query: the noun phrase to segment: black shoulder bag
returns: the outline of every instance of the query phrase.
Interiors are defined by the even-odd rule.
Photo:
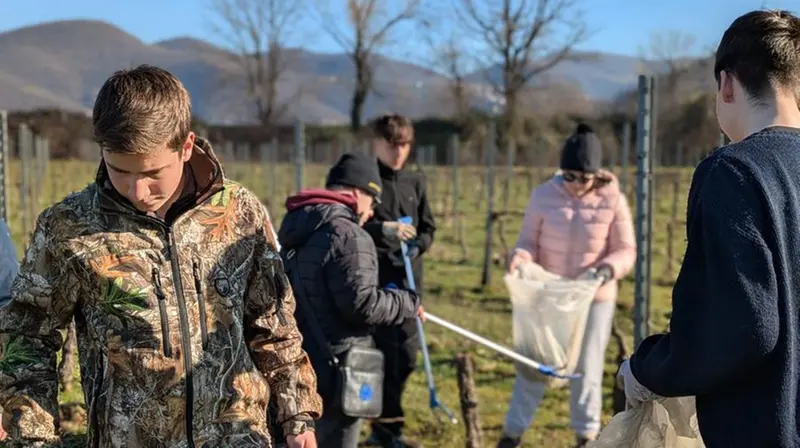
[[[381,415],[383,404],[384,354],[380,350],[373,348],[353,345],[337,357],[332,348],[324,336],[314,311],[304,294],[296,292],[302,286],[297,273],[296,251],[292,248],[286,255],[286,269],[294,283],[295,297],[298,303],[303,305],[304,311],[303,316],[307,322],[319,347],[324,349],[327,355],[328,363],[335,373],[336,379],[333,408],[337,408],[346,416],[358,418],[376,418]]]

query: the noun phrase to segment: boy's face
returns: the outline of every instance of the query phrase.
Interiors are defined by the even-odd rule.
[[[407,160],[410,153],[411,146],[410,142],[401,142],[393,144],[383,138],[373,139],[373,149],[377,157],[383,164],[396,171],[401,169]]]
[[[154,149],[147,154],[119,154],[103,151],[103,158],[107,168],[110,180],[115,190],[131,202],[138,210],[149,213],[155,213],[163,217],[169,207],[181,193],[184,163],[191,158],[195,137],[194,133],[190,133],[181,148],[177,151],[164,145]]]
[[[731,142],[737,142],[743,139],[747,131],[744,128],[743,119],[746,113],[747,99],[745,91],[740,83],[736,78],[726,71],[721,71],[720,78],[719,88],[716,95],[716,113],[720,129],[727,135]]]
[[[374,210],[375,200],[373,196],[359,189],[354,189],[357,204],[356,207],[356,212],[359,217],[359,225],[362,226],[373,216]]]

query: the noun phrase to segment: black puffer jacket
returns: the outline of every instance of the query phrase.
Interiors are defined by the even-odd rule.
[[[278,234],[282,256],[288,270],[292,266],[297,266],[298,278],[290,277],[297,300],[296,317],[304,339],[303,347],[308,353],[318,373],[317,366],[326,364],[326,349],[318,346],[308,325],[314,324],[304,316],[303,299],[310,303],[324,335],[338,353],[353,344],[374,345],[371,335],[374,325],[397,325],[414,316],[419,306],[418,296],[410,291],[378,288],[378,262],[374,242],[367,232],[358,225],[358,218],[354,211],[355,199],[351,196],[336,192],[311,189],[287,199],[287,214],[282,221]],[[296,260],[287,260],[290,255]]]

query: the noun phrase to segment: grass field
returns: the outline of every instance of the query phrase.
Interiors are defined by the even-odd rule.
[[[450,214],[451,171],[440,167],[436,172],[428,171],[429,187],[439,228],[432,248],[425,258],[425,308],[430,312],[506,346],[512,346],[511,323],[511,307],[503,282],[503,265],[494,264],[489,289],[481,290],[480,285],[486,216],[486,201],[476,201],[481,195],[479,169],[461,170],[459,205],[468,255],[465,261]],[[457,384],[453,360],[458,352],[467,351],[473,355],[479,400],[478,408],[484,432],[484,446],[494,446],[499,438],[515,371],[507,359],[433,324],[426,324],[426,330],[440,399],[460,415]],[[651,332],[663,331],[668,325],[671,287],[684,250],[684,227],[685,199],[691,176],[691,169],[665,170],[657,172],[657,200],[654,206],[653,275],[651,319]],[[428,407],[428,394],[420,358],[420,368],[414,375],[404,398],[408,422],[408,435],[423,442],[427,447],[464,446],[464,425],[438,424]],[[532,426],[525,436],[523,446],[569,447],[575,441],[569,426],[568,388],[548,391]],[[253,164],[234,164],[226,167],[228,176],[246,185],[267,203],[277,227],[283,214],[283,200],[288,192],[294,190],[294,167],[284,166],[272,171]],[[81,188],[93,179],[96,163],[75,161],[52,161],[45,178],[38,182],[40,193],[34,207],[36,212],[70,192]],[[519,171],[512,181],[508,217],[504,219],[503,236],[508,245],[514,245],[531,183],[526,173]],[[75,446],[80,446],[85,417],[76,368],[76,382],[69,394],[62,394],[63,426]],[[24,235],[19,194],[19,164],[13,164],[10,173],[9,219],[13,236],[21,256]],[[632,346],[633,272],[621,285],[616,321],[626,338],[628,346]],[[682,179],[677,205],[679,223],[675,226],[673,259],[676,269],[672,275],[663,275],[666,261],[667,225],[671,218],[674,197],[673,180],[677,175]],[[606,355],[604,423],[611,419],[611,392],[618,350],[612,340]],[[322,186],[325,167],[310,166],[306,168],[306,186]],[[497,175],[495,209],[502,209],[502,176]],[[502,243],[495,237],[495,257],[502,260]],[[550,172],[537,170],[532,176],[538,181],[538,176]],[[274,181],[266,179],[273,171],[279,177]],[[627,178],[632,183],[636,179],[632,170]],[[628,197],[634,207],[633,196]]]

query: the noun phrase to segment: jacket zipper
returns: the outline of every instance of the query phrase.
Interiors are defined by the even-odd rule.
[[[195,261],[193,264],[193,272],[196,294],[196,298],[198,302],[200,323],[202,346],[203,350],[207,349],[208,338],[207,334],[206,311],[200,272],[198,263]]]
[[[188,448],[194,448],[193,431],[193,372],[191,343],[190,336],[188,316],[182,281],[181,279],[179,257],[174,238],[173,229],[169,227],[167,233],[169,255],[172,271],[173,281],[178,303],[181,331],[181,338],[183,350],[184,365],[186,374],[185,386],[186,394],[186,404],[185,419]]]
[[[168,319],[166,305],[166,296],[164,293],[160,276],[157,268],[153,268],[152,273],[156,296],[158,301],[158,305],[161,323],[162,333],[162,342],[164,355],[168,357],[172,357]]]
[[[123,204],[124,207],[133,212],[138,217],[143,218],[156,224],[165,229],[168,243],[167,245],[171,265],[173,273],[173,280],[177,298],[181,328],[181,340],[184,352],[184,365],[186,372],[186,379],[185,383],[186,395],[186,408],[185,417],[187,440],[187,448],[195,448],[193,436],[193,377],[192,354],[190,341],[188,317],[186,303],[183,291],[183,286],[180,274],[178,256],[174,242],[173,227],[180,218],[176,218],[172,225],[166,224],[163,220],[144,215],[138,215],[133,207]]]

